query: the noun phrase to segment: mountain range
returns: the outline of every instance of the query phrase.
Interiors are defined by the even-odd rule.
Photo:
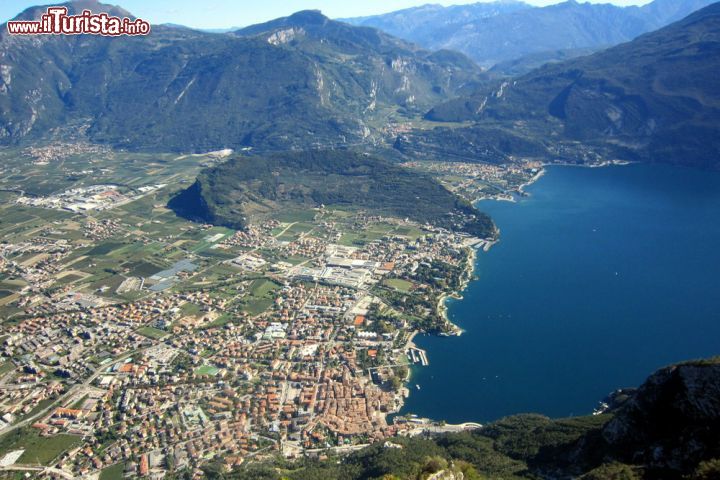
[[[225,34],[215,34],[183,28],[156,25],[147,37],[108,38],[97,36],[11,36],[4,31],[0,35],[0,142],[13,143],[26,138],[37,138],[65,125],[88,132],[89,139],[123,148],[171,151],[206,151],[221,148],[252,148],[282,150],[373,141],[394,117],[415,116],[436,103],[483,83],[484,76],[479,67],[460,53],[446,51],[430,52],[371,28],[355,27],[331,20],[316,11],[303,11],[283,19]],[[88,8],[96,12],[116,9],[90,0],[65,4],[72,14]],[[45,8],[38,7],[25,10],[18,18],[38,18]]]
[[[128,149],[163,151],[206,151],[224,148],[252,148],[259,152],[322,148],[393,145],[402,154],[503,162],[519,156],[579,163],[595,159],[649,160],[717,167],[718,89],[716,76],[718,53],[717,5],[712,5],[660,30],[596,54],[547,65],[509,81],[492,79],[463,54],[447,50],[432,52],[368,27],[358,27],[332,20],[313,10],[223,34],[214,34],[181,27],[155,26],[150,36],[113,39],[92,36],[14,37],[0,32],[0,141],[9,144],[46,137],[68,128],[86,133],[90,140]],[[640,10],[669,18],[679,13],[672,0],[657,0]],[[85,8],[130,16],[126,11],[89,0],[66,4],[72,13]],[[409,129],[408,123],[423,116],[433,122],[464,122],[459,126]],[[486,5],[482,8],[515,9],[515,13],[543,10],[506,2]],[[44,8],[28,8],[19,18],[37,18]],[[588,5],[561,4],[557,9],[592,8]]]
[[[383,156],[410,155],[502,162],[521,157],[578,162],[602,159],[647,160],[717,167],[718,85],[716,75],[718,55],[717,3],[667,27],[596,54],[551,64],[510,80],[494,79],[462,53],[446,50],[432,52],[369,27],[358,27],[329,19],[316,11],[308,11],[223,34],[202,32],[182,27],[156,25],[147,37],[107,38],[87,35],[19,37],[0,32],[0,143],[11,144],[59,135],[64,131],[83,132],[92,141],[132,150],[199,152],[228,148],[270,152],[316,148],[360,147],[384,150]],[[487,18],[531,12],[593,8],[597,5],[568,3],[541,9],[507,2],[456,8],[514,10]],[[627,10],[653,17],[673,18],[703,0],[684,1],[682,9],[675,0],[657,0],[641,9]],[[66,3],[71,13],[87,8],[130,16],[125,10],[88,0]],[[37,18],[45,9],[37,6],[22,13],[19,18]],[[446,128],[417,124],[422,117],[431,122],[453,123]]]
[[[430,49],[452,49],[465,53],[487,69],[493,67],[496,72],[506,74],[524,73],[540,65],[538,58],[549,61],[580,55],[631,40],[641,34],[652,31],[679,20],[702,7],[709,5],[714,0],[656,0],[644,6],[620,7],[609,4],[579,3],[573,0],[545,7],[535,7],[516,0],[502,0],[490,3],[478,3],[445,7],[431,4],[374,16],[343,19],[348,23],[377,28]]]
[[[490,142],[492,147],[507,155],[540,156],[582,162],[585,157],[678,163],[717,168],[720,164],[720,85],[716,74],[720,57],[720,2],[693,13],[680,21],[626,43],[592,55],[542,67],[514,80],[504,82],[492,92],[480,92],[473,96],[457,98],[436,107],[427,114],[430,119],[448,121],[473,120],[476,124],[466,129],[437,129],[431,132],[417,132],[398,143],[400,147],[423,151],[422,145],[434,145],[439,154],[454,153],[467,155],[477,143]],[[517,142],[502,141],[503,138],[522,138],[533,147]],[[506,158],[496,155],[498,162]]]

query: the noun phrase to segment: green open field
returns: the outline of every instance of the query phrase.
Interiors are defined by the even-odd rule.
[[[126,246],[128,244],[119,242],[108,241],[97,245],[87,252],[86,251],[86,255],[91,256],[108,255],[112,252]]]
[[[273,303],[272,299],[252,299],[246,303],[241,305],[242,310],[246,312],[250,315],[258,315],[265,312]]]
[[[288,223],[297,222],[312,221],[316,213],[317,212],[309,208],[308,210],[300,210],[280,212],[274,215],[274,218],[281,222]]]
[[[228,313],[223,313],[217,318],[211,322],[203,326],[204,329],[215,328],[221,327],[230,322],[231,317]]]
[[[130,269],[129,275],[132,276],[143,277],[147,277],[151,276],[160,271],[163,270],[166,265],[157,265],[149,261],[143,260],[136,261],[132,261],[126,262],[122,265]]]
[[[23,455],[19,458],[17,463],[22,464],[33,464],[48,465],[52,463],[54,459],[64,452],[80,444],[81,440],[81,436],[63,434],[46,437],[41,437],[36,430],[26,428],[15,430],[0,438],[0,456],[14,450],[25,449]]]
[[[153,327],[145,326],[140,328],[139,328],[137,332],[146,337],[153,339],[160,339],[168,335],[168,332]]]
[[[311,223],[298,222],[289,224],[283,224],[275,228],[271,232],[271,234],[276,237],[278,241],[284,241],[289,242],[298,238],[302,235],[314,230],[317,227]]]
[[[300,256],[291,256],[289,257],[283,258],[282,261],[289,263],[293,265],[297,265],[301,263],[305,262],[310,259],[308,257]]]
[[[215,367],[210,365],[204,365],[200,367],[199,367],[194,371],[196,375],[208,376],[212,376],[216,375],[219,371],[220,370]]]
[[[191,316],[195,317],[200,315],[200,306],[194,303],[189,302],[184,304],[180,307],[180,311],[183,316]]]
[[[0,363],[0,376],[4,375],[14,370],[15,369],[15,365],[10,361],[7,361]]]
[[[257,297],[263,297],[267,296],[279,288],[278,284],[270,280],[266,279],[259,279],[254,281],[250,288],[250,292],[252,296]]]
[[[56,285],[68,285],[84,278],[84,276],[75,274],[69,274],[62,276],[62,278],[58,278],[56,282]]]
[[[338,244],[346,246],[353,246],[358,247],[363,246],[368,243],[378,240],[386,234],[377,232],[365,231],[367,232],[348,232],[342,235],[342,236],[338,242]]]
[[[99,479],[102,480],[122,480],[125,467],[125,464],[121,462],[110,466],[103,469],[100,474]]]
[[[393,231],[393,235],[403,236],[414,240],[425,235],[427,233],[422,230],[418,228],[410,226],[399,226]]]
[[[397,278],[384,279],[383,283],[388,286],[404,293],[408,293],[411,289],[413,284],[409,281]]]
[[[30,417],[42,411],[49,406],[54,403],[55,400],[52,398],[45,398],[37,403],[34,408],[30,410],[27,414],[21,415],[19,417],[20,420]]]
[[[0,238],[5,239],[15,237],[19,239],[25,239],[30,238],[29,233],[50,226],[58,225],[74,216],[69,212],[24,206],[15,204],[15,199],[17,196],[8,202],[0,205]],[[65,236],[68,231],[65,231],[62,237],[69,238]]]
[[[242,300],[240,304],[241,309],[251,315],[258,315],[264,312],[272,305],[274,298],[274,292],[281,286],[268,279],[261,278],[253,281],[249,288],[249,295]]]

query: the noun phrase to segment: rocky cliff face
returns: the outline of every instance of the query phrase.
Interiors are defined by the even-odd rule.
[[[720,456],[720,359],[692,362],[668,367],[653,374],[615,414],[613,419],[602,429],[602,436],[616,456],[627,463],[644,464],[653,469],[666,469],[683,472],[690,470],[701,461]]]

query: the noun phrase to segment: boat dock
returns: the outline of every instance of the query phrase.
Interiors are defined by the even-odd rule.
[[[408,360],[413,364],[419,364],[423,366],[428,366],[429,363],[426,352],[424,350],[414,347],[410,347],[407,351]]]

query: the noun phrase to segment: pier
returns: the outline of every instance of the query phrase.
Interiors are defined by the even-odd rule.
[[[425,350],[420,349],[416,347],[410,347],[407,351],[408,360],[413,364],[419,364],[423,366],[428,366],[429,362]]]

